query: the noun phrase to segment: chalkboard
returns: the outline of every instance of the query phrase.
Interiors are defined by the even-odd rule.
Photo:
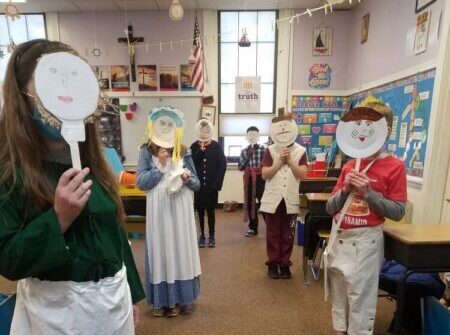
[[[292,96],[292,110],[295,120],[298,125],[299,134],[297,138],[297,142],[306,148],[308,156],[310,160],[314,159],[317,153],[321,153],[331,146],[335,139],[336,128],[342,114],[349,110],[350,102],[350,98],[339,96]]]
[[[422,178],[423,174],[427,145],[429,136],[428,130],[429,126],[435,75],[435,69],[433,69],[365,91],[356,94],[350,97],[354,106],[358,104],[368,97],[371,96],[382,102],[387,104],[393,110],[394,118],[392,133],[386,144],[386,150],[393,155],[404,160],[408,175],[414,176]]]

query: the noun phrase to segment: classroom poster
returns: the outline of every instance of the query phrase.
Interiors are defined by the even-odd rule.
[[[180,69],[181,77],[180,75],[181,83],[181,91],[195,91],[196,89],[195,87],[191,86],[192,68],[193,67],[187,64],[182,64],[184,65],[180,65]]]
[[[110,88],[110,83],[109,66],[93,66],[92,68],[97,78],[99,84],[100,90],[109,90]]]
[[[342,114],[346,112],[350,105],[350,98],[338,96],[292,96],[292,109],[294,118],[298,125],[299,135],[296,141],[305,147],[309,158],[313,159],[315,154],[324,152],[332,144],[335,139],[336,128]]]
[[[112,65],[110,68],[111,81],[111,85],[112,91],[130,91],[130,79],[129,66],[127,65]]]
[[[160,90],[163,91],[178,91],[179,89],[179,67],[177,66],[161,66],[160,69]]]
[[[435,69],[433,69],[365,91],[356,94],[352,96],[352,100],[355,106],[369,96],[372,96],[384,103],[388,104],[393,111],[394,117],[392,131],[386,145],[388,151],[395,156],[404,161],[408,175],[414,176],[422,178],[426,154],[428,139],[428,131],[432,101],[435,73]]]
[[[137,68],[137,79],[139,90],[140,91],[157,91],[158,87],[157,80],[157,66],[155,65],[138,65]]]

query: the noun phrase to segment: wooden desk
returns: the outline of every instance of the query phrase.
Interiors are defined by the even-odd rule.
[[[327,215],[326,208],[326,204],[330,197],[331,197],[331,193],[306,193],[305,195],[308,203],[308,207],[310,215]]]
[[[121,198],[123,203],[126,216],[126,220],[125,229],[127,233],[137,233],[141,235],[145,233],[146,211],[146,192],[144,192],[135,187],[132,188],[121,185],[119,190]]]
[[[405,296],[406,284],[408,276],[415,272],[445,272],[450,271],[450,225],[442,224],[418,224],[414,225],[393,223],[384,225],[385,245],[385,257],[396,261],[406,267],[407,271],[402,277],[399,283],[397,293],[397,308],[395,322],[394,333],[399,335],[401,326],[405,300]]]
[[[339,177],[341,172],[341,168],[333,168],[329,167],[327,173],[327,177],[337,177],[337,178]]]
[[[318,192],[322,192],[326,188],[333,187],[336,185],[338,178],[334,177],[325,177],[327,178],[305,179],[300,182],[299,193],[303,194],[307,193]]]

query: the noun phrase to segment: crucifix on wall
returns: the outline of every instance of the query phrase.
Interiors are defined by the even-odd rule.
[[[118,42],[121,43],[126,43],[128,46],[128,51],[130,62],[131,72],[131,76],[132,82],[136,82],[135,58],[135,46],[137,43],[141,43],[145,41],[143,37],[134,37],[133,34],[133,29],[132,25],[128,25],[127,31],[126,32],[127,36],[123,38],[118,38]]]

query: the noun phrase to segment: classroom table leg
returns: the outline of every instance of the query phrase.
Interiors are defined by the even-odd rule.
[[[414,272],[413,270],[409,270],[404,274],[402,276],[398,284],[397,291],[397,306],[395,314],[394,333],[395,334],[400,334],[402,326],[402,321],[403,313],[405,305],[405,297],[407,282],[408,277]]]

